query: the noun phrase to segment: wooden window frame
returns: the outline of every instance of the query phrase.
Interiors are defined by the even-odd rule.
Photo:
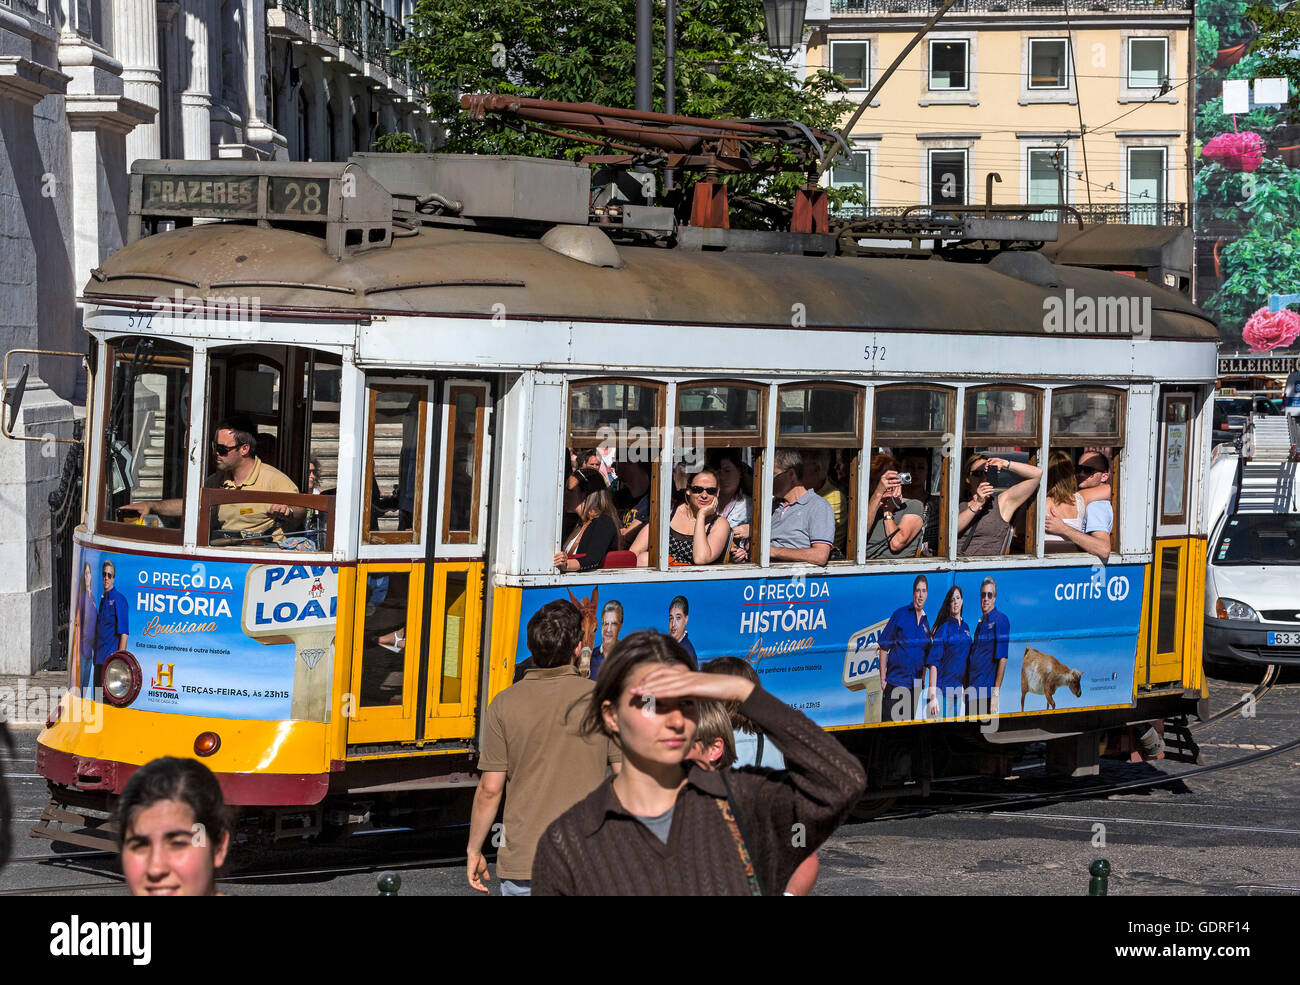
[[[440,478],[442,499],[440,543],[462,545],[478,543],[483,486],[482,474],[489,392],[486,384],[448,382],[446,386],[444,423],[446,438]],[[451,510],[451,481],[456,430],[456,401],[459,394],[471,393],[476,395],[474,456],[472,467],[473,490],[471,499],[470,528],[467,532],[450,530]]]
[[[366,465],[362,479],[362,508],[359,525],[361,545],[406,545],[417,546],[423,542],[425,466],[427,452],[426,441],[430,410],[429,385],[425,383],[391,383],[380,380],[365,380],[366,424],[364,442]],[[372,398],[376,392],[392,393],[396,392],[413,394],[419,399],[420,419],[418,430],[415,469],[415,495],[412,513],[412,529],[408,531],[382,531],[369,529],[374,481],[374,456],[372,452],[376,419],[376,401]]]
[[[564,396],[564,426],[563,445],[565,449],[596,447],[600,431],[572,430],[572,398],[574,388],[612,384],[635,385],[651,389],[654,395],[652,428],[659,428],[659,433],[651,444],[652,458],[646,465],[649,476],[649,517],[647,521],[649,550],[648,563],[650,569],[657,569],[659,561],[659,536],[661,528],[659,496],[660,468],[664,445],[661,438],[669,408],[667,401],[668,385],[664,381],[638,377],[605,376],[569,379]],[[559,482],[562,523],[563,501],[570,472],[567,459]],[[574,441],[576,436],[590,442],[583,446]],[[637,569],[608,569],[637,571]]]
[[[855,456],[846,488],[841,490],[847,498],[844,508],[848,514],[845,518],[846,534],[843,559],[827,563],[840,564],[856,562],[857,530],[856,516],[860,505],[858,456],[863,455],[864,409],[865,392],[863,387],[851,384],[816,381],[798,381],[778,385],[776,389],[776,425],[775,448],[802,448],[835,451],[849,449]],[[780,431],[781,397],[786,391],[811,390],[830,390],[851,393],[854,397],[851,418],[853,430],[840,432],[798,432],[784,433]]]
[[[161,545],[179,546],[183,543],[186,518],[184,504],[188,502],[189,484],[189,463],[184,461],[182,471],[183,479],[180,499],[183,504],[179,527],[173,529],[140,525],[106,518],[108,507],[107,477],[109,462],[108,429],[115,390],[116,361],[119,349],[115,342],[107,342],[105,354],[105,366],[104,399],[98,475],[95,479],[98,492],[97,516],[94,527],[97,533],[105,536]],[[189,371],[190,387],[194,387],[194,350],[174,341],[155,339],[153,341],[176,346],[189,355],[170,353],[153,356],[150,366],[183,366]]]
[[[1111,502],[1113,516],[1112,537],[1112,553],[1119,553],[1119,542],[1123,454],[1125,450],[1125,428],[1127,420],[1127,391],[1117,387],[1079,385],[1052,389],[1052,415],[1056,413],[1056,401],[1060,395],[1074,393],[1095,393],[1117,396],[1117,417],[1118,431],[1088,435],[1068,433],[1065,439],[1061,440],[1053,422],[1049,419],[1048,458],[1052,450],[1103,446],[1111,448],[1110,467]],[[1047,471],[1045,462],[1043,483],[1046,489]]]
[[[1010,439],[1014,439],[1014,443],[1028,445],[1041,450],[1044,444],[1042,413],[1044,389],[1014,384],[997,384],[967,386],[961,397],[966,404],[967,416],[963,423],[962,448],[1011,443]],[[1034,420],[1034,431],[1031,436],[1020,433],[1006,433],[975,431],[970,426],[970,402],[974,395],[992,391],[1030,394],[1036,401],[1032,415],[1026,411],[1026,418]]]
[[[1190,393],[1175,391],[1159,393],[1159,435],[1158,439],[1159,463],[1157,492],[1159,506],[1158,527],[1184,526],[1189,523],[1190,467],[1196,431],[1196,415],[1195,396]],[[1178,513],[1168,513],[1165,509],[1165,490],[1168,448],[1168,433],[1170,425],[1168,410],[1173,404],[1184,404],[1187,408],[1187,437],[1184,449],[1184,460],[1182,490],[1182,510]]]
[[[675,435],[682,433],[683,426],[680,422],[681,407],[680,403],[683,390],[710,387],[726,387],[752,391],[757,394],[756,429],[752,431],[743,431],[702,428],[705,448],[724,448],[739,447],[758,448],[764,446],[768,392],[771,385],[736,379],[717,379],[713,380],[694,380],[677,383],[674,403],[673,426]]]
[[[943,448],[950,443],[950,438],[955,430],[955,420],[961,393],[956,387],[919,383],[902,382],[874,387],[868,451],[864,474],[870,482],[870,459],[878,447],[898,447]],[[878,431],[876,417],[880,407],[880,397],[882,393],[909,391],[939,392],[949,398],[945,413],[944,430],[915,432],[895,430]],[[929,563],[949,556],[949,541],[947,517],[954,505],[947,502],[950,495],[949,484],[951,455],[940,455],[939,494],[942,508],[939,525],[939,538],[935,556],[919,558]],[[869,536],[871,525],[868,516],[866,532]],[[867,559],[867,563],[880,563],[880,559]]]

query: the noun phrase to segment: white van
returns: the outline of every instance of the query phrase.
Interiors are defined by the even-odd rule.
[[[1253,418],[1241,452],[1226,445],[1217,448],[1210,468],[1207,503],[1210,519],[1206,574],[1205,658],[1261,664],[1300,664],[1300,506],[1297,495],[1297,466],[1293,441],[1296,425],[1285,418]]]

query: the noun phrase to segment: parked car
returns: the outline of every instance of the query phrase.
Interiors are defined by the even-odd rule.
[[[1237,451],[1226,447],[1217,453],[1210,469],[1208,489],[1211,522],[1207,560],[1204,649],[1206,661],[1300,665],[1300,506],[1297,502],[1296,461],[1243,461]]]

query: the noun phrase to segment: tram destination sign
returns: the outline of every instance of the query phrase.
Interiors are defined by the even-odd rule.
[[[198,215],[216,218],[257,217],[324,221],[330,217],[330,207],[335,181],[324,177],[305,178],[268,176],[265,209],[259,208],[260,177],[235,175],[197,176],[183,174],[171,175],[143,175],[141,194],[141,213],[153,215]]]
[[[1218,357],[1218,376],[1238,375],[1260,375],[1271,374],[1284,375],[1300,370],[1300,354],[1287,353],[1276,355],[1231,355]]]
[[[278,223],[318,223],[330,253],[337,256],[390,245],[393,196],[359,165],[345,162],[137,161],[133,163],[128,241],[134,241],[154,229],[150,220],[165,220],[188,226],[184,219],[257,220],[262,227]]]

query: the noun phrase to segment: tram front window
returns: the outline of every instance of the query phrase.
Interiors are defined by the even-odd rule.
[[[191,350],[173,343],[152,339],[133,338],[114,341],[108,348],[108,362],[112,369],[106,393],[107,408],[101,471],[101,529],[118,537],[180,544],[186,479],[186,450],[191,374]],[[161,511],[149,508],[163,499],[174,508]]]

